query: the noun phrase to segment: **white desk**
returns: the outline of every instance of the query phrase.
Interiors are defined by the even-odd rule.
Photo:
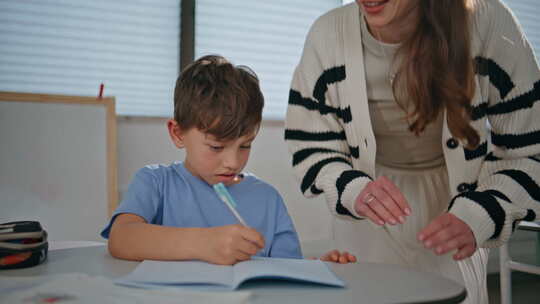
[[[459,303],[466,297],[466,291],[464,287],[450,280],[431,274],[420,272],[407,268],[382,264],[360,263],[343,265],[331,263],[331,267],[336,274],[347,283],[347,288],[338,288],[281,281],[257,281],[244,283],[240,289],[253,292],[252,303],[292,303],[296,304],[309,303],[367,303],[371,304],[382,303]],[[48,260],[43,264],[31,268],[0,271],[0,276],[21,276],[44,275],[77,272],[114,278],[129,274],[139,263],[115,259],[108,254],[106,246],[93,247],[76,248],[57,250],[49,252]]]

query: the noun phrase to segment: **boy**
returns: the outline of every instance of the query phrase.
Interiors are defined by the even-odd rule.
[[[229,265],[249,259],[254,255],[288,258],[302,258],[301,251],[297,234],[280,195],[274,188],[252,175],[241,173],[249,158],[251,144],[257,133],[261,122],[264,100],[255,74],[247,68],[234,66],[219,56],[206,56],[199,59],[185,69],[177,80],[174,99],[175,103],[174,118],[167,122],[170,137],[176,147],[185,149],[185,160],[168,166],[148,166],[138,171],[128,190],[124,199],[113,215],[110,224],[101,232],[102,236],[109,239],[109,251],[114,257],[131,260],[202,260],[210,263]],[[213,190],[212,185],[220,182],[225,184],[238,203],[238,211],[247,223],[248,227],[239,224],[234,216]],[[321,259],[343,263],[355,261],[355,256],[333,250]]]

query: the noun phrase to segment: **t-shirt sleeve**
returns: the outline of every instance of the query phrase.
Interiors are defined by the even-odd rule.
[[[273,241],[270,248],[269,253],[269,257],[288,258],[303,258],[300,245],[299,238],[291,218],[289,215],[285,205],[281,196],[276,193],[277,206],[276,219],[276,228]]]
[[[111,227],[116,217],[121,214],[126,213],[134,214],[144,218],[147,223],[155,223],[159,211],[162,200],[156,170],[145,167],[137,171],[121,203],[114,212],[109,223],[107,225],[101,232],[101,236],[108,239]]]

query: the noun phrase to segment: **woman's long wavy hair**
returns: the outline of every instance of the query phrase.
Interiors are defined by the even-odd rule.
[[[394,95],[401,106],[408,109],[408,118],[411,122],[409,129],[418,135],[442,113],[442,109],[446,107],[448,126],[453,136],[464,141],[469,148],[477,147],[479,140],[479,136],[475,129],[471,126],[470,109],[475,90],[474,69],[471,53],[471,22],[474,5],[473,0],[419,0],[420,14],[419,22],[411,36],[404,41],[396,55],[402,59],[393,85]],[[407,99],[411,108],[404,106]]]

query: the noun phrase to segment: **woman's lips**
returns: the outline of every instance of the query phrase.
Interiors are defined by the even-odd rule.
[[[381,12],[384,8],[385,4],[389,1],[388,0],[385,0],[381,1],[362,1],[362,5],[364,9],[365,12],[369,14],[377,14]]]

